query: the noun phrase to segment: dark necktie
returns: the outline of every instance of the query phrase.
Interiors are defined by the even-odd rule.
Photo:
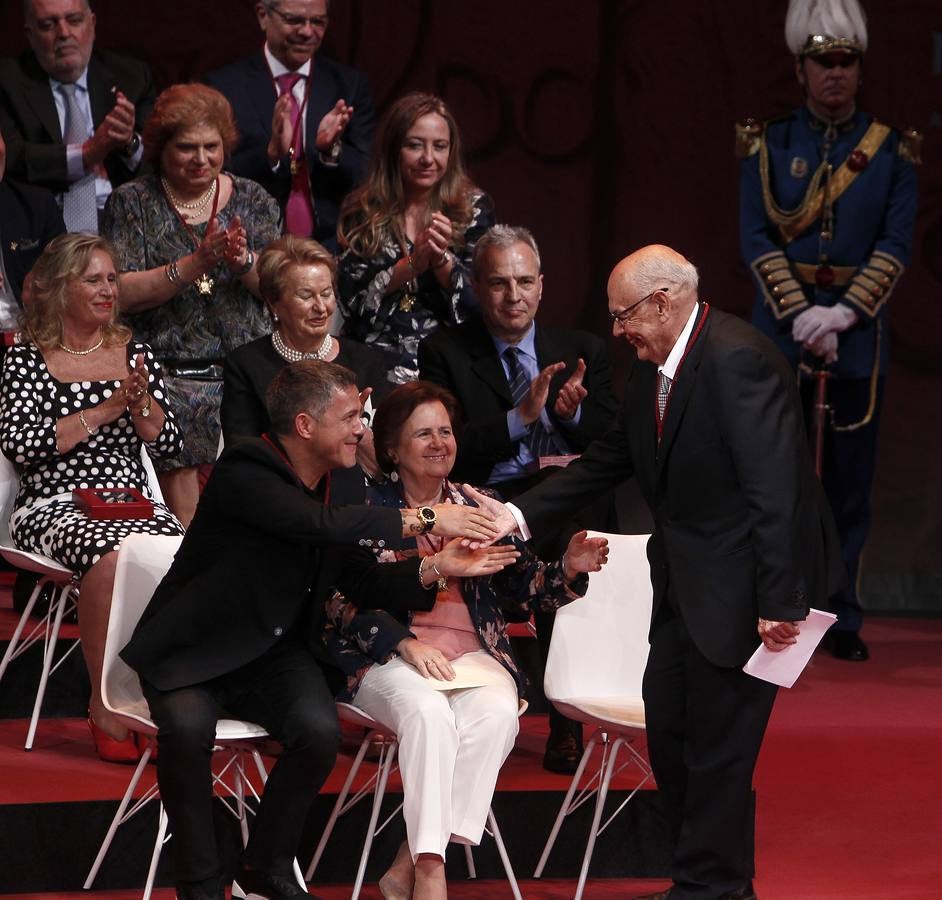
[[[66,228],[70,233],[84,232],[91,233],[98,233],[97,202],[94,173],[89,173],[71,185],[63,196],[63,217]],[[66,145],[82,145],[89,137],[87,124],[76,95],[77,84],[60,84],[60,89],[65,99],[65,111],[63,133],[63,140]]]
[[[301,110],[293,91],[296,84],[306,76],[297,73],[286,73],[276,77],[280,91],[289,97],[290,116],[294,133],[294,140],[291,167],[291,187],[285,209],[284,232],[301,237],[312,237],[315,226],[315,215],[312,203],[310,181],[304,149],[304,127],[300,116]]]
[[[543,424],[542,419],[538,418],[529,427],[528,435],[522,439],[529,448],[533,456],[537,459],[542,456],[564,454],[569,450],[556,435],[547,431]],[[530,388],[531,380],[519,361],[519,350],[515,347],[508,347],[502,352],[508,367],[508,384],[515,407],[520,405]]]

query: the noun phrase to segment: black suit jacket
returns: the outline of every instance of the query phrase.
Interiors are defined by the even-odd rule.
[[[659,445],[655,417],[656,365],[638,362],[629,377],[621,413],[614,427],[565,470],[514,500],[533,530],[548,527],[562,511],[574,509],[635,474],[654,517],[655,529],[648,547],[654,590],[654,618],[663,602],[678,609],[694,642],[706,658],[718,666],[741,666],[758,645],[757,618],[794,621],[804,618],[810,604],[823,604],[841,577],[842,569],[834,524],[811,464],[794,376],[774,344],[745,322],[711,309],[675,380]]]
[[[504,370],[489,332],[480,320],[475,319],[455,327],[440,330],[420,343],[418,353],[420,377],[445,387],[454,394],[462,406],[465,422],[461,432],[453,479],[474,484],[485,484],[494,464],[513,458],[517,446],[510,438],[506,414],[514,406]],[[575,452],[582,452],[592,440],[604,434],[615,419],[617,404],[612,388],[611,364],[605,343],[595,336],[583,331],[552,328],[536,325],[535,343],[538,362],[541,367],[563,360],[567,366],[552,379],[546,407],[549,416]],[[552,409],[561,387],[574,371],[580,357],[587,364],[584,385],[589,393],[583,402],[579,424],[573,426],[555,420]]]
[[[5,270],[17,301],[21,303],[21,296],[23,281],[46,245],[52,238],[65,232],[62,214],[50,191],[7,179],[0,183],[0,235]]]
[[[68,189],[66,150],[47,73],[43,70],[32,51],[17,59],[0,59],[0,129],[7,144],[7,170],[18,178],[60,192]],[[153,105],[155,91],[150,69],[142,62],[107,51],[94,50],[89,62],[87,81],[93,121],[96,129],[114,106],[113,86],[124,93],[136,109],[135,129],[140,133]],[[113,188],[121,185],[142,172],[130,170],[121,152],[113,152],[104,163]]]
[[[361,180],[367,169],[373,136],[375,115],[371,94],[364,74],[318,53],[313,61],[313,76],[307,108],[304,144],[317,222],[314,237],[332,247],[336,247],[336,227],[340,203],[352,187]],[[255,180],[268,190],[284,209],[291,187],[291,176],[287,158],[273,171],[268,161],[267,148],[271,135],[271,121],[277,94],[264,53],[260,50],[249,57],[207,75],[206,82],[224,94],[232,104],[240,135],[239,144],[231,160],[231,169],[237,174]],[[328,166],[321,162],[316,147],[317,128],[322,118],[341,98],[354,107],[354,113],[343,135],[341,154],[337,166]]]
[[[203,682],[234,670],[263,654],[281,637],[293,631],[306,640],[314,656],[325,663],[331,662],[323,647],[324,603],[335,587],[363,607],[388,609],[400,615],[409,609],[430,609],[436,593],[420,588],[417,559],[379,566],[370,548],[383,542],[390,547],[401,545],[400,510],[349,504],[364,503],[363,480],[357,469],[332,471],[328,506],[305,488],[277,450],[257,437],[228,447],[217,462],[176,558],[148,606],[121,657],[147,681],[162,691]]]

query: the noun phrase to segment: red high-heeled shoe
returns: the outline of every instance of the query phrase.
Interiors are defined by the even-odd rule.
[[[99,727],[89,714],[88,723],[95,746],[97,754],[102,761],[125,764],[135,764],[140,760],[142,753],[135,741],[133,733],[129,731],[124,740],[117,740],[109,735]]]

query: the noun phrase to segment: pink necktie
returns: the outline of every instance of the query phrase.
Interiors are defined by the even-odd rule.
[[[284,231],[300,237],[312,237],[315,225],[315,215],[312,203],[310,181],[303,144],[304,138],[303,123],[300,119],[300,108],[293,91],[294,86],[305,76],[295,73],[286,73],[276,77],[280,91],[289,96],[289,105],[292,124],[296,124],[292,162],[292,180],[290,192],[285,208]]]

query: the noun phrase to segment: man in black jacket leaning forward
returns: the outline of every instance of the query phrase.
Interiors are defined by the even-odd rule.
[[[474,508],[449,505],[403,510],[361,506],[364,498],[363,475],[354,467],[357,444],[364,429],[354,373],[330,362],[304,361],[284,368],[274,379],[267,396],[271,433],[228,446],[216,466],[175,560],[150,602],[121,657],[138,672],[158,733],[158,782],[173,836],[178,897],[188,900],[224,900],[224,884],[213,830],[210,761],[217,718],[228,716],[260,723],[284,748],[269,777],[237,878],[244,891],[272,899],[307,895],[292,877],[292,865],[309,807],[334,763],[339,735],[335,706],[325,671],[330,665],[321,638],[325,600],[335,588],[373,609],[430,609],[435,599],[436,574],[422,569],[417,558],[378,567],[370,547],[396,546],[402,536],[428,532],[482,538],[494,534],[487,515]],[[452,559],[453,574],[464,574],[461,559]],[[406,632],[391,641],[391,651]]]

